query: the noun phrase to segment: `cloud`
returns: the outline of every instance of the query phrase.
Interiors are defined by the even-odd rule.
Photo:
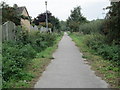
[[[84,15],[84,16],[88,17],[89,20],[94,19],[98,17],[99,18],[103,17],[102,12],[103,14],[103,9],[102,11],[103,7],[104,7],[108,6],[110,2],[108,1],[110,0],[5,0],[8,4],[12,5],[16,3],[17,4],[19,5],[17,6],[26,6],[31,17],[32,15],[33,19],[35,17],[39,14],[43,12],[45,12],[45,1],[49,2],[48,3],[48,11],[49,9],[52,13],[54,15],[60,19],[60,20],[64,20],[67,19],[70,14],[70,11],[74,9],[73,8],[80,5],[82,8],[82,12]]]

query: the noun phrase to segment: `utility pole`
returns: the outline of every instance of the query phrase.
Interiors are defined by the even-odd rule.
[[[48,32],[48,20],[47,9],[47,1],[45,1],[46,9],[46,28]]]

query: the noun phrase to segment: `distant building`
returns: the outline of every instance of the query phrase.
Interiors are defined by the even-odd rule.
[[[25,6],[23,7],[18,7],[18,10],[17,8],[18,13],[22,15],[30,18],[29,14]],[[22,19],[21,17],[21,25],[26,28],[26,29],[30,31],[30,21],[27,19]]]

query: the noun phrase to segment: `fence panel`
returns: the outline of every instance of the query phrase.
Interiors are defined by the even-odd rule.
[[[6,33],[7,29],[6,31],[7,27],[7,24],[6,23],[2,25],[2,41],[8,40],[7,39],[7,37]]]
[[[7,40],[8,41],[15,40],[15,29],[16,27],[14,23],[10,21],[9,21],[5,23],[4,23],[2,27],[2,39],[3,41]]]
[[[34,28],[33,26],[30,26],[30,30],[38,30],[38,28],[35,24]]]
[[[8,25],[8,40],[15,40],[15,27],[16,27],[14,23],[13,22],[9,22]]]

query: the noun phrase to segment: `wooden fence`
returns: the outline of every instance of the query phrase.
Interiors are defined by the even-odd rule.
[[[22,28],[15,25],[16,24],[10,21],[8,21],[6,22],[1,26],[0,27],[2,27],[1,32],[2,30],[2,36],[1,34],[2,41],[10,41],[17,40],[17,32],[21,31],[20,32],[22,31]],[[33,31],[37,31],[37,30],[41,32],[47,32],[47,30],[45,27],[41,27],[40,29],[36,26],[33,27],[32,25],[30,28],[30,32],[32,30]],[[49,30],[51,33],[51,28],[47,29]]]
[[[39,30],[37,26],[36,25],[34,26],[31,25],[30,28],[30,30],[36,30],[34,31]]]
[[[2,25],[2,41],[8,41],[15,40],[15,31],[16,27],[14,23],[10,21],[7,22]]]
[[[30,26],[30,29],[31,31],[34,30],[36,31],[37,30],[41,32],[46,32],[49,30],[51,33],[51,28],[47,28],[49,29],[47,31],[46,27],[41,26],[43,27],[39,28],[38,28],[35,24],[34,28],[33,26]]]

